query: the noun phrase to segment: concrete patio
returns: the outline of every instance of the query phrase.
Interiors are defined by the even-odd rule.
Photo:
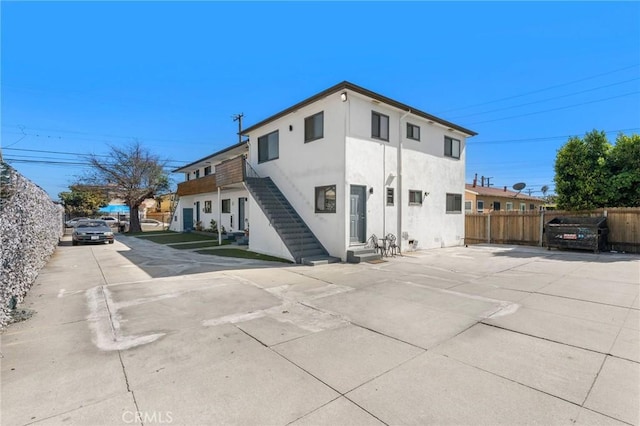
[[[31,319],[11,325],[2,335],[1,424],[116,425],[120,424],[251,425],[543,424],[548,425],[640,424],[640,258],[632,255],[550,251],[533,247],[471,246],[415,252],[377,264],[340,264],[306,267],[188,253],[120,235],[114,245],[72,247],[64,242],[40,275],[22,307],[36,311]]]

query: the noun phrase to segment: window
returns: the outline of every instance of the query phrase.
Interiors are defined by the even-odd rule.
[[[306,118],[304,123],[305,127],[305,143],[318,139],[323,138],[323,111]]]
[[[189,181],[190,179],[190,173],[185,173],[186,177],[186,181]]]
[[[212,167],[210,166],[206,166],[204,169],[204,176],[210,175],[212,170]]]
[[[279,158],[279,132],[277,130],[273,132],[258,138],[258,162],[260,163],[272,160]]]
[[[204,201],[204,213],[211,213],[212,211],[212,201],[210,200],[206,201]]]
[[[374,138],[381,139],[387,141],[389,140],[389,117],[385,115],[372,111],[372,137]]]
[[[477,203],[477,212],[479,213],[483,213],[484,209],[484,201],[482,200],[478,200]]]
[[[520,203],[520,210],[521,212],[525,212],[526,210],[526,203]]]
[[[533,204],[529,204],[529,210],[535,210],[535,205]]]
[[[195,171],[194,174],[196,179],[200,177],[200,171],[199,169]]]
[[[330,186],[323,186],[315,188],[315,213],[336,213],[336,188],[335,184]]]
[[[462,194],[456,194],[446,193],[446,213],[462,213]]]
[[[407,123],[407,138],[415,140],[420,141],[420,127],[412,124],[411,123]]]
[[[449,137],[445,136],[444,145],[445,145],[444,150],[446,156],[454,158],[460,158],[460,141],[456,139]]]
[[[472,212],[472,202],[470,201],[465,201],[465,212],[469,213]]]
[[[387,188],[386,191],[386,204],[389,206],[393,206],[394,204],[394,188]]]
[[[496,211],[500,211],[501,209],[501,203],[498,201],[494,201],[493,204],[493,210]]]
[[[506,202],[506,210],[509,211],[513,211],[513,202]]]
[[[413,190],[409,190],[409,205],[422,205],[422,191]]]
[[[222,202],[222,213],[229,213],[231,212],[230,203],[230,199],[223,199]]]

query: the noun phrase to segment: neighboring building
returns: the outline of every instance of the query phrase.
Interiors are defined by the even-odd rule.
[[[470,184],[466,184],[465,193],[465,213],[488,213],[496,211],[519,211],[523,212],[538,211],[545,205],[545,200],[540,198],[509,190],[505,187],[499,188]]]
[[[221,218],[226,230],[242,229],[243,217],[250,226],[250,250],[299,261],[317,255],[329,255],[345,260],[347,251],[354,247],[362,246],[372,234],[381,237],[389,233],[396,234],[401,250],[461,245],[464,237],[463,203],[466,149],[466,138],[477,133],[350,83],[342,82],[248,128],[241,133],[250,138],[247,144],[237,144],[175,171],[187,174],[187,180],[178,185],[179,207],[171,228],[179,231],[193,226],[193,222]]]

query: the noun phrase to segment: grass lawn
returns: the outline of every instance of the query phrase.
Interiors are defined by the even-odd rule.
[[[225,249],[201,250],[196,250],[197,253],[204,254],[221,256],[228,257],[242,258],[259,260],[280,262],[285,263],[294,263],[288,260],[276,257],[266,255],[246,250],[240,250],[231,248]]]
[[[217,238],[210,236],[192,233],[186,233],[168,232],[166,231],[161,233],[162,235],[155,235],[151,232],[147,232],[138,234],[133,234],[133,236],[157,243],[162,244],[186,242],[191,242],[217,240]]]
[[[172,248],[181,250],[184,249],[194,249],[198,248],[217,247],[218,245],[217,241],[212,242],[210,241],[203,241],[199,242],[189,243],[169,246]],[[222,245],[227,245],[232,243],[228,240],[222,240]]]

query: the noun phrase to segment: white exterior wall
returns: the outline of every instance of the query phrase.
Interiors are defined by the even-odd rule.
[[[285,195],[291,204],[330,254],[345,259],[345,223],[344,218],[348,213],[345,209],[344,199],[345,163],[344,145],[345,125],[345,103],[341,102],[339,93],[335,93],[325,98],[253,131],[250,135],[249,160],[252,166],[261,177],[270,177]],[[336,185],[337,199],[336,213],[315,213],[315,187]],[[279,158],[258,164],[258,138],[279,129]],[[304,118],[324,110],[324,137],[307,143],[304,142]],[[253,240],[253,226],[250,238],[252,250],[265,251],[267,247]]]
[[[249,239],[249,249],[252,251],[286,259],[295,262],[294,258],[288,250],[278,234],[272,226],[268,219],[252,197],[249,197],[251,208],[251,225]]]
[[[249,197],[248,191],[243,188],[237,189],[226,189],[221,191],[221,199],[231,199],[230,213],[221,213],[221,221],[219,215],[218,192],[213,192],[180,197],[179,203],[173,220],[170,227],[172,231],[183,232],[183,227],[182,208],[193,208],[193,222],[195,227],[196,221],[196,203],[200,201],[200,220],[204,229],[210,228],[210,220],[215,220],[219,228],[221,223],[227,232],[243,231],[247,224],[238,224],[238,198],[242,197],[247,198]],[[212,201],[212,206],[211,213],[204,213],[205,201]],[[245,218],[250,219],[250,209],[248,200],[245,204]]]
[[[429,124],[427,120],[410,114],[400,121],[405,113],[389,106],[373,103],[368,98],[349,94],[349,120],[346,155],[346,194],[344,202],[349,203],[349,185],[365,185],[373,190],[373,194],[367,193],[367,214],[366,237],[375,234],[379,237],[391,233],[396,235],[404,250],[459,245],[463,243],[464,229],[464,213],[446,213],[446,193],[464,194],[465,136],[457,132],[450,131],[438,124]],[[389,142],[371,138],[371,115],[373,110],[389,117]],[[461,156],[458,160],[444,156],[444,135],[450,136],[461,141]],[[421,206],[409,205],[409,190],[418,190],[429,193]],[[420,142],[406,138],[406,121],[420,127]],[[402,140],[402,183],[399,195],[398,143]],[[394,188],[394,205],[389,207],[386,203],[386,187]],[[402,210],[402,229],[398,229],[398,213]],[[348,231],[349,217],[348,211],[345,218]],[[418,241],[413,246],[408,245],[409,240]]]

